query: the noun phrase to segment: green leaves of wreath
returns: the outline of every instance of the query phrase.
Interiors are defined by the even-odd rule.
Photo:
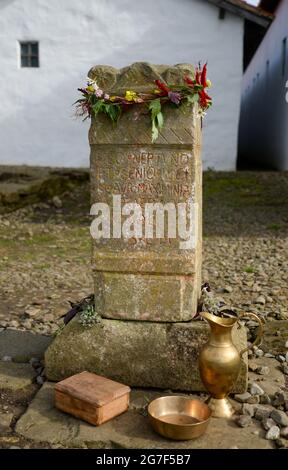
[[[149,110],[151,114],[152,128],[152,142],[156,141],[159,135],[159,130],[161,130],[162,129],[164,124],[164,120],[162,112],[161,103],[160,99],[159,98],[150,102],[149,106]]]

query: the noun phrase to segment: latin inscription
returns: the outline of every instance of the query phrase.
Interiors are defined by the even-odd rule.
[[[102,196],[114,194],[120,194],[126,199],[130,201],[132,197],[135,201],[144,202],[151,200],[157,201],[162,199],[169,200],[185,201],[189,198],[194,199],[194,184],[195,174],[193,158],[191,153],[169,151],[166,153],[150,153],[146,152],[119,154],[112,160],[101,158],[96,165],[95,180],[96,189],[99,199]]]

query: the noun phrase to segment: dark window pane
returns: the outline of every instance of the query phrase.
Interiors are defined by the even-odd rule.
[[[20,41],[21,61],[21,67],[39,67],[39,43],[34,41],[28,42],[29,41],[21,43]]]
[[[39,67],[39,64],[38,57],[31,57],[30,59],[31,63],[31,67]]]
[[[21,46],[21,55],[28,55],[28,43],[22,43]]]
[[[38,56],[38,43],[32,43],[31,46],[31,54],[37,56]]]
[[[29,65],[28,56],[22,56],[21,59],[21,67],[28,67]]]

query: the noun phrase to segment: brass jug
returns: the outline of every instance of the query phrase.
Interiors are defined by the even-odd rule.
[[[211,396],[207,401],[212,411],[212,416],[229,418],[234,414],[234,409],[227,397],[237,379],[240,370],[241,356],[256,344],[259,344],[263,331],[262,321],[258,316],[252,313],[246,313],[241,316],[252,316],[259,324],[259,329],[257,337],[253,344],[248,348],[238,351],[232,341],[232,329],[235,324],[241,317],[226,318],[222,318],[207,312],[201,312],[201,317],[208,321],[211,331],[210,337],[208,341],[204,346],[199,357],[199,368],[202,381]]]

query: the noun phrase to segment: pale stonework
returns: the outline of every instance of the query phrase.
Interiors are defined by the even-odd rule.
[[[112,209],[112,195],[121,195],[122,204],[138,202],[144,212],[144,203],[190,203],[196,205],[198,212],[193,222],[196,226],[195,248],[181,249],[179,234],[176,238],[168,238],[167,232],[163,238],[145,238],[145,234],[140,238],[117,238],[93,240],[93,266],[95,285],[96,310],[104,318],[171,322],[191,320],[196,314],[200,288],[202,236],[201,232],[202,184],[201,178],[202,172],[200,155],[201,141],[201,120],[197,115],[197,106],[183,106],[178,109],[167,104],[163,106],[164,126],[156,142],[151,144],[151,121],[145,105],[134,105],[122,114],[117,125],[113,126],[107,117],[98,115],[92,122],[89,134],[91,150],[91,203],[106,202]],[[89,74],[104,90],[116,95],[131,89],[138,91],[152,90],[156,87],[153,81],[157,79],[171,83],[183,83],[184,74],[193,74],[193,67],[188,65],[170,66],[154,66],[143,63],[137,63],[120,70],[109,67],[94,67]]]

